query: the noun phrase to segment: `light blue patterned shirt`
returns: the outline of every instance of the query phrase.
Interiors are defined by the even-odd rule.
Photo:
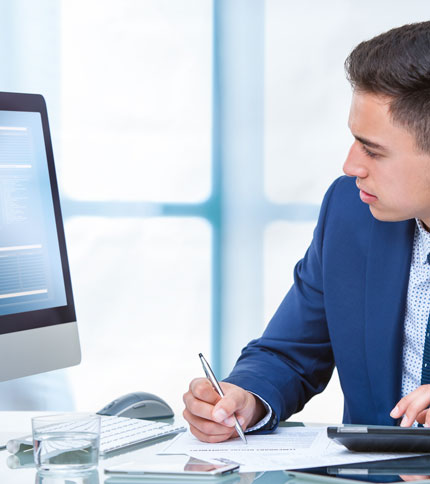
[[[421,222],[417,219],[413,246],[408,289],[403,336],[403,355],[402,378],[401,395],[403,397],[415,390],[420,384],[425,338],[425,333],[430,312],[430,266],[427,260],[427,256],[430,252],[430,233],[425,230]]]

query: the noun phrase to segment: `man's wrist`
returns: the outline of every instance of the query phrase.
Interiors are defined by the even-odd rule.
[[[266,404],[265,406],[265,403],[261,398],[255,394],[251,392],[249,392],[255,403],[255,407],[252,418],[248,425],[248,427],[253,427],[259,422],[264,419],[271,407]]]
[[[275,415],[270,405],[261,397],[253,392],[249,392],[255,399],[256,406],[256,410],[254,412],[254,418],[250,422],[245,432],[253,432],[259,430],[271,430],[274,425]],[[261,412],[261,408],[264,410]]]

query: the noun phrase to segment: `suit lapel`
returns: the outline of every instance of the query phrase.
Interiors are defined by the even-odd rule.
[[[378,423],[391,425],[393,421],[388,415],[400,397],[402,353],[403,327],[413,241],[415,221],[411,220],[397,223],[385,222],[374,220],[370,242],[366,274],[365,327],[365,348],[368,374]]]

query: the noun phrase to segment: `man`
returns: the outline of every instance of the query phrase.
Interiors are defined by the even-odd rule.
[[[271,431],[282,420],[299,411],[310,398],[324,389],[336,364],[344,396],[344,422],[392,425],[402,416],[401,426],[410,426],[416,421],[430,425],[430,372],[426,375],[427,355],[430,370],[430,326],[427,332],[430,304],[430,21],[394,29],[357,46],[346,60],[347,76],[353,88],[353,96],[348,125],[355,139],[344,165],[345,176],[336,180],[325,195],[311,247],[295,268],[294,283],[261,337],[249,343],[242,353],[231,374],[222,384],[225,395],[221,400],[206,378],[193,380],[184,398],[184,414],[194,435],[203,441],[218,442],[235,436],[233,412],[247,431]]]

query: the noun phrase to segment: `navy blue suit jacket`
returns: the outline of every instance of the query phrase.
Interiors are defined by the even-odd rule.
[[[353,178],[341,177],[334,182],[325,195],[312,242],[304,257],[295,267],[294,283],[261,337],[249,343],[243,351],[230,376],[225,380],[258,394],[270,404],[276,415],[275,423],[301,410],[307,401],[325,388],[336,364],[344,397],[344,423],[393,425],[395,421],[388,415],[400,397],[401,383],[403,326],[415,222],[411,220],[400,222],[382,222],[375,219],[361,199]]]

